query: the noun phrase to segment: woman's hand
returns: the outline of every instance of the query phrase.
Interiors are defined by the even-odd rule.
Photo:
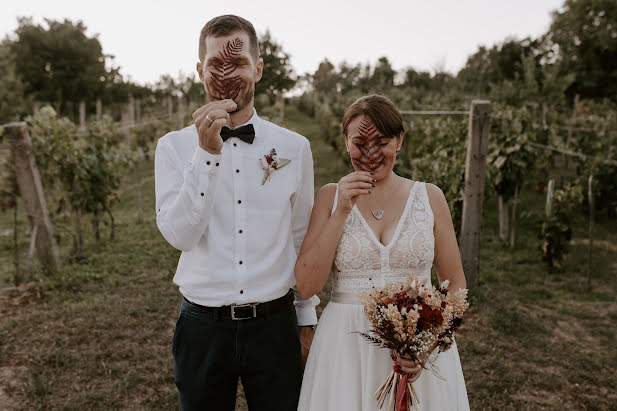
[[[373,177],[370,172],[362,171],[355,171],[341,178],[338,184],[338,196],[337,209],[344,213],[346,215],[350,213],[357,200],[357,197],[361,195],[367,195],[371,193],[371,189],[375,186],[376,181]]]
[[[423,366],[420,362],[412,360],[410,355],[402,356],[392,350],[391,355],[393,361],[393,365],[395,372],[404,373],[410,375],[409,382],[412,383],[416,381],[420,376],[423,370]]]

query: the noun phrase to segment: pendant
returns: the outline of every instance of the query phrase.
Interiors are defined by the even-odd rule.
[[[371,210],[372,215],[378,220],[379,220],[383,217],[384,211],[385,210]]]

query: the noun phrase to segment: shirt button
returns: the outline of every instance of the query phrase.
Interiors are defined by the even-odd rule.
[[[242,228],[241,230],[240,228],[239,233],[242,234],[243,232]]]
[[[239,200],[237,202],[238,204],[242,204],[240,203],[243,201]]]
[[[237,145],[237,143],[233,143],[233,146],[236,147]]]
[[[242,290],[240,290],[240,294],[243,294],[244,291]]]
[[[241,261],[240,259],[239,264],[242,265],[243,263],[242,259]]]
[[[203,191],[201,194],[202,198],[204,195]]]
[[[238,173],[241,171],[238,169],[236,169],[235,172]]]

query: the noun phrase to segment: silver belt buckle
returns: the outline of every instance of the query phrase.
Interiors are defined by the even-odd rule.
[[[255,318],[257,317],[256,307],[258,303],[251,303],[247,304],[244,304],[240,305],[232,304],[231,307],[231,316],[232,320],[243,320]],[[250,317],[239,317],[241,318],[236,317],[235,312],[235,308],[243,308],[246,307],[252,307],[253,309],[252,316]]]

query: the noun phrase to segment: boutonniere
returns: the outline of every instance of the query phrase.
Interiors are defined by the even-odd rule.
[[[273,172],[283,167],[291,162],[291,160],[278,157],[275,149],[273,148],[268,155],[264,155],[261,159],[262,165],[265,173],[262,182],[262,186],[268,180]]]

